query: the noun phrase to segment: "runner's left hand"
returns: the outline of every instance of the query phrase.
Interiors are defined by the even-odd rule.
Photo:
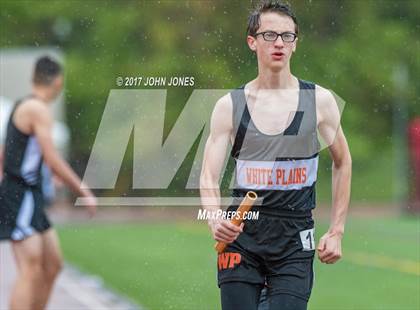
[[[318,257],[321,262],[328,264],[332,264],[338,261],[342,256],[341,244],[342,234],[328,231],[327,233],[322,236],[319,242],[317,250],[318,250]]]

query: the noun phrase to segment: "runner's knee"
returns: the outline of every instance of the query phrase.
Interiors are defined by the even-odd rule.
[[[33,257],[26,259],[26,260],[22,266],[21,271],[24,276],[35,280],[42,276],[43,272],[42,263],[42,259],[37,257]]]
[[[43,273],[46,280],[50,281],[54,280],[62,269],[63,267],[63,262],[62,258],[58,256],[54,256],[49,259],[44,259],[43,269]]]

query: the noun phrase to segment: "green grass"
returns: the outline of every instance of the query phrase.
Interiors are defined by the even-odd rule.
[[[149,309],[204,309],[220,309],[218,291],[216,283],[216,257],[207,226],[203,223],[171,223],[171,224],[105,225],[66,227],[59,229],[63,249],[66,259],[87,272],[100,275],[109,286],[143,305]],[[343,242],[344,259],[335,265],[323,265],[317,261],[315,265],[316,278],[309,309],[420,309],[420,276],[393,267],[375,266],[375,258],[366,263],[350,259],[353,253],[364,253],[373,257],[384,257],[397,261],[402,259],[419,263],[420,259],[419,243],[420,235],[418,220],[407,218],[393,219],[349,220]],[[326,223],[321,223],[316,227],[317,239],[326,230]]]

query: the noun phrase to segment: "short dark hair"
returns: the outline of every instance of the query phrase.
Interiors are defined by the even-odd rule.
[[[58,76],[62,73],[62,68],[59,63],[48,56],[44,56],[39,58],[36,62],[33,77],[33,83],[43,85],[48,85]]]
[[[290,5],[278,0],[263,0],[251,13],[248,20],[247,35],[254,36],[259,28],[261,23],[260,18],[261,14],[269,12],[274,12],[288,16],[292,19],[295,25],[295,33],[298,34],[299,30],[297,18],[291,9]]]

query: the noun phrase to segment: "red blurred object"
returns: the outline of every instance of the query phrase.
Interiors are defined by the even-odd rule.
[[[412,183],[410,197],[410,211],[420,213],[420,116],[412,120],[409,125],[408,132],[410,159],[410,169],[412,177]]]

